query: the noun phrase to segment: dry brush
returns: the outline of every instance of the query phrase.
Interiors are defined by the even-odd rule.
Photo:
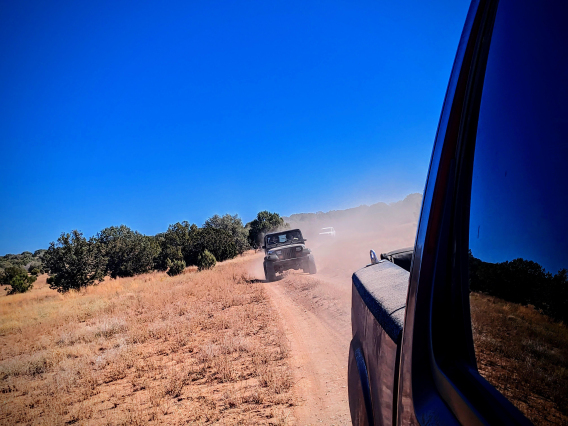
[[[175,277],[155,272],[130,278],[108,279],[99,285],[63,295],[49,289],[43,275],[30,293],[0,298],[0,424],[48,424],[78,423],[83,424],[208,424],[218,422],[222,424],[283,424],[287,422],[294,404],[291,375],[288,363],[288,343],[278,324],[277,316],[268,302],[263,285],[247,273],[248,255],[216,265],[216,269],[197,272],[194,267]]]

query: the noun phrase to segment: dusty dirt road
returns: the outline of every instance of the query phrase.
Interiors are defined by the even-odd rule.
[[[351,335],[350,313],[351,303],[351,275],[358,269],[369,263],[369,249],[375,249],[377,253],[403,247],[412,243],[415,231],[415,224],[405,224],[379,236],[373,235],[347,240],[336,239],[311,245],[319,269],[316,275],[303,274],[299,271],[288,271],[276,281],[264,285],[280,317],[290,343],[291,353],[291,365],[293,370],[298,400],[293,423],[300,425],[350,425],[347,386],[347,366],[349,346]],[[263,278],[261,252],[255,260],[255,275]]]
[[[288,273],[281,280],[271,283],[266,283],[265,287],[280,315],[291,347],[291,365],[296,383],[298,405],[295,411],[296,423],[300,425],[345,425],[350,424],[347,389],[347,361],[349,344],[351,335],[349,311],[350,307],[349,282],[337,282],[326,280],[324,276],[312,276],[294,273]]]

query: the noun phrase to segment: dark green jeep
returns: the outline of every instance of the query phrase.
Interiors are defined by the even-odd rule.
[[[314,274],[317,272],[314,258],[310,249],[305,246],[305,239],[299,229],[293,229],[280,232],[272,233],[265,235],[263,248],[265,251],[265,256],[263,264],[266,280],[270,282],[275,280],[277,272],[278,274],[290,269],[303,269],[304,272]]]

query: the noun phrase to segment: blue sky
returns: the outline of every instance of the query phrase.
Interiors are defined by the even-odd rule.
[[[252,220],[258,211],[266,209],[284,215],[344,208],[381,201],[390,202],[423,190],[432,145],[448,79],[469,1],[404,2],[328,1],[247,2],[224,1],[142,2],[105,1],[95,2],[1,2],[0,6],[0,197],[0,254],[45,248],[63,232],[78,228],[88,236],[107,226],[125,224],[147,235],[164,231],[169,224],[184,220],[200,225],[213,214],[238,213],[245,222]]]

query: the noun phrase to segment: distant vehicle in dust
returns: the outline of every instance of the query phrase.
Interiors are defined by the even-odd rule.
[[[335,237],[336,233],[334,228],[332,227],[325,227],[320,230],[319,235]]]
[[[294,229],[290,230],[267,234],[264,236],[264,244],[262,247],[265,251],[265,255],[263,264],[266,280],[269,282],[276,280],[276,274],[291,269],[301,269],[305,272],[312,274],[317,273],[314,257],[310,249],[305,246],[305,239],[299,229]]]

